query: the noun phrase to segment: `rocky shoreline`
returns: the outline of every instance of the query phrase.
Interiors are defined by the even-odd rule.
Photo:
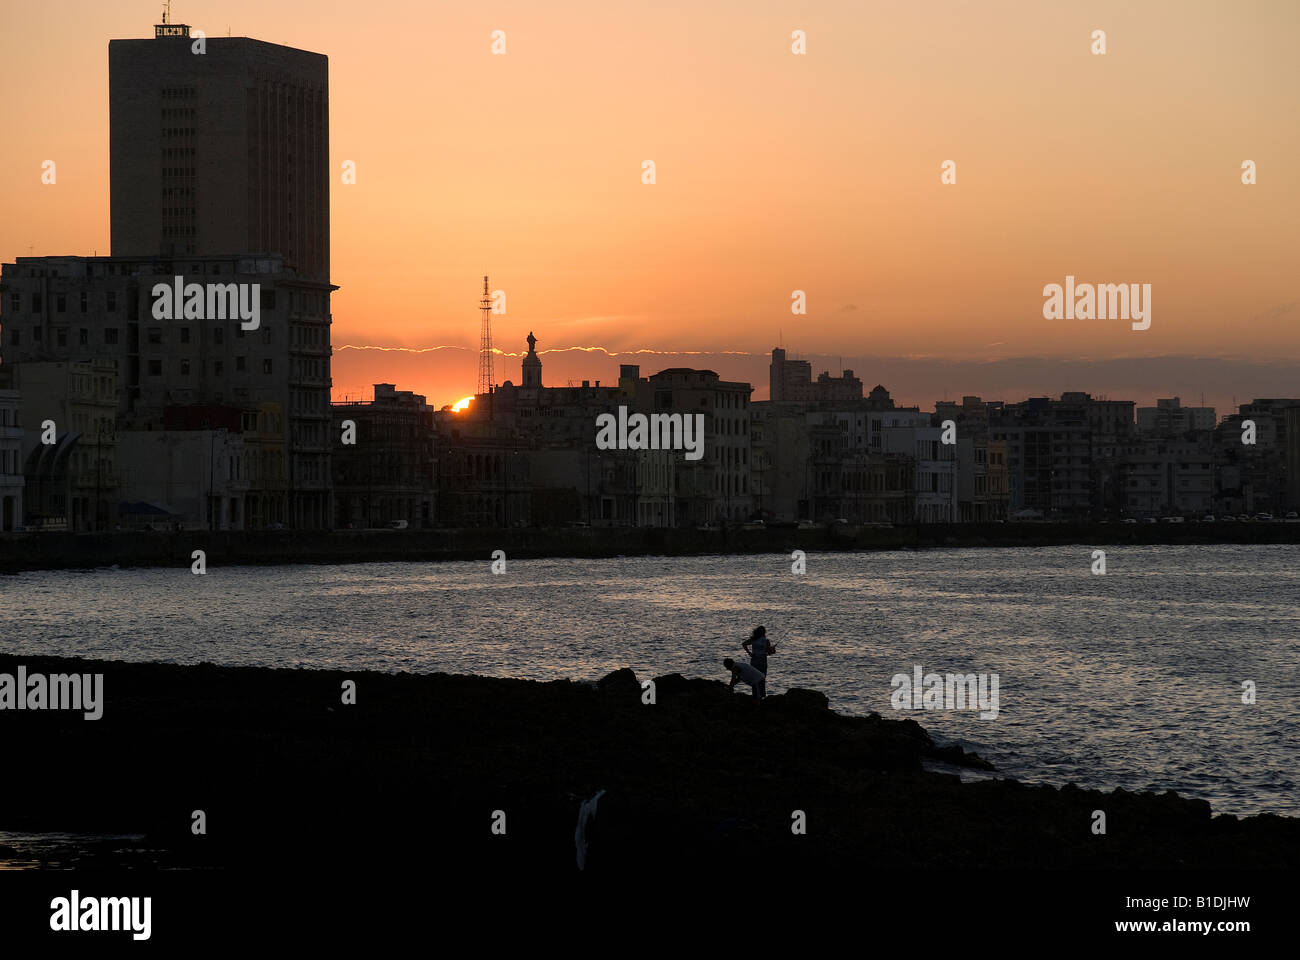
[[[867,863],[902,868],[1162,869],[1291,868],[1300,860],[1300,819],[1271,816],[1212,816],[1208,802],[1176,796],[1032,786],[997,778],[962,783],[957,776],[925,769],[937,762],[989,769],[988,763],[955,747],[939,748],[914,720],[836,715],[820,693],[795,689],[758,703],[712,679],[655,678],[654,703],[629,669],[595,683],[526,681],[464,676],[125,663],[0,655],[0,674],[103,674],[103,717],[88,721],[79,710],[0,710],[7,785],[0,806],[0,831],[63,831],[140,836],[159,866],[224,867],[255,862],[301,865],[434,863],[465,875],[532,874],[557,877],[576,874],[575,829],[581,802],[605,790],[589,829],[587,872],[643,877],[657,871],[856,871]],[[1106,811],[1107,834],[1093,834],[1093,810]],[[203,811],[207,833],[193,832],[197,810]],[[355,703],[344,703],[347,682],[355,683]],[[806,833],[793,831],[801,810]]]

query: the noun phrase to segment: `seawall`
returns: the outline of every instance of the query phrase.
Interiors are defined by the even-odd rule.
[[[782,553],[794,551],[917,549],[939,547],[1032,547],[1071,544],[1098,545],[1203,544],[1300,544],[1300,522],[1243,523],[1159,524],[1080,523],[928,524],[854,530],[773,528],[716,530],[645,528],[570,528],[324,531],[190,531],[159,533],[119,532],[97,534],[27,533],[0,535],[0,572],[104,566],[189,566],[194,550],[204,550],[208,564],[270,564],[405,561],[489,560],[494,550],[503,550],[509,558]]]

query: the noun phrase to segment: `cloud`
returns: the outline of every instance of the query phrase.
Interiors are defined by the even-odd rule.
[[[469,348],[459,345],[440,345],[420,348],[410,347],[357,344],[344,344],[334,348],[335,352],[347,350],[411,353],[418,354],[435,352],[445,350],[465,350]]]
[[[602,346],[571,345],[538,350],[538,355],[573,353],[598,353],[609,357],[628,356],[715,356],[768,357],[766,353],[755,353],[748,351],[718,350],[663,350],[648,348],[640,348],[625,350],[612,349]],[[461,345],[441,345],[426,347],[412,347],[365,344],[346,344],[335,347],[336,352],[347,350],[421,354],[449,350],[467,351],[471,348]],[[508,357],[523,357],[526,353],[506,350],[493,346],[493,355]]]

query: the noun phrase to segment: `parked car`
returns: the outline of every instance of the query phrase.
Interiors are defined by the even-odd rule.
[[[742,526],[742,529],[751,530],[760,530],[765,529],[765,525],[764,521],[760,519],[761,520],[753,520],[745,522]]]
[[[1211,523],[1216,522],[1215,516],[1211,514],[1208,514],[1202,517],[1202,522]]]
[[[1259,522],[1269,522],[1273,520],[1273,517],[1271,513],[1264,512],[1256,513],[1255,520]]]
[[[1121,520],[1121,523],[1126,524],[1138,524],[1138,519],[1130,517]]]
[[[1285,520],[1292,521],[1300,519],[1300,514],[1297,513],[1297,511],[1289,511],[1285,516]]]
[[[409,525],[407,520],[403,519],[396,519],[388,522],[387,527],[390,529],[399,530],[403,530],[407,529]]]
[[[1155,524],[1159,521],[1154,517],[1146,517],[1142,519],[1142,523],[1147,524]]]
[[[797,525],[797,529],[802,530],[812,530],[819,529],[820,525],[810,520],[800,520]]]

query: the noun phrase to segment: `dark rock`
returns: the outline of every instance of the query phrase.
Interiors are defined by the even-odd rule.
[[[715,698],[721,694],[728,693],[725,682],[703,678],[685,678],[679,672],[655,678],[656,694],[659,703],[674,702],[694,698]]]
[[[639,696],[641,692],[641,686],[635,675],[634,671],[628,667],[614,671],[597,681],[596,686],[600,692],[615,695]]]
[[[6,769],[25,771],[23,790],[5,794],[0,831],[139,833],[165,863],[193,869],[275,861],[310,869],[333,865],[338,850],[320,838],[347,834],[349,862],[364,870],[428,863],[477,883],[528,873],[545,879],[576,873],[574,831],[579,803],[606,788],[595,819],[589,870],[618,881],[660,869],[668,882],[736,867],[754,876],[847,875],[874,861],[947,869],[975,864],[988,869],[1292,869],[1300,859],[1300,821],[1283,816],[1213,817],[1206,802],[1165,795],[1050,787],[989,778],[965,783],[921,768],[937,747],[916,721],[842,716],[813,691],[790,691],[759,705],[716,680],[672,675],[656,679],[657,707],[642,705],[636,675],[623,669],[590,686],[471,676],[164,665],[0,655],[0,672],[103,672],[109,700],[103,718],[93,723],[49,710],[5,715]],[[376,824],[457,824],[450,830],[407,830],[394,845]],[[788,817],[793,809],[805,809],[816,828],[792,842]],[[210,835],[191,837],[188,814],[199,805],[209,812]],[[1106,810],[1109,841],[1101,843],[1088,827],[1092,809]],[[356,707],[339,704],[341,680],[355,679],[362,694]],[[488,831],[488,814],[499,809],[508,815],[509,841]],[[121,777],[122,744],[130,744],[132,777]],[[88,796],[85,783],[114,784]]]
[[[778,701],[787,706],[798,708],[824,711],[829,709],[829,700],[822,692],[800,688],[791,688],[783,694],[769,697],[769,701]]]
[[[975,752],[966,752],[958,744],[951,744],[946,746],[934,748],[930,753],[930,757],[958,766],[991,771],[996,769],[993,764],[981,757]]]

